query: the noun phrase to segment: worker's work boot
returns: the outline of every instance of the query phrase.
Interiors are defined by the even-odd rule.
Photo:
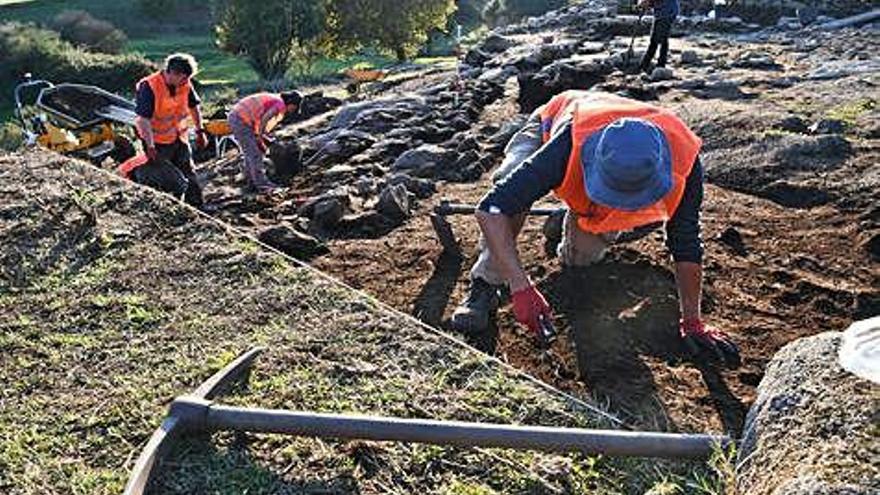
[[[499,291],[501,287],[492,285],[480,278],[474,278],[471,283],[470,292],[464,301],[457,307],[452,316],[451,321],[452,326],[455,330],[465,334],[478,334],[488,331],[491,319],[499,307]]]

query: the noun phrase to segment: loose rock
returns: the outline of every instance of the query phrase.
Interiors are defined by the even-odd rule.
[[[658,67],[654,68],[649,78],[653,81],[660,81],[673,79],[674,75],[672,69],[665,67]]]
[[[407,189],[403,184],[387,185],[381,193],[376,208],[378,212],[393,220],[402,220],[411,217],[411,206]]]
[[[451,152],[441,147],[434,144],[426,144],[405,152],[399,156],[392,166],[392,169],[396,171],[407,171],[415,175],[420,176],[431,175],[436,169],[449,161],[451,157]]]
[[[697,65],[701,62],[700,58],[696,52],[692,50],[686,50],[681,53],[680,60],[682,65]]]
[[[302,260],[308,260],[321,255],[329,253],[327,246],[317,239],[290,226],[284,225],[278,225],[263,230],[258,233],[258,239],[263,242],[295,258]]]
[[[809,130],[806,124],[800,117],[794,116],[787,116],[778,122],[775,126],[779,129],[794,133],[805,133]]]
[[[846,128],[846,124],[842,121],[837,119],[821,119],[809,127],[809,132],[813,134],[840,134],[844,132]]]

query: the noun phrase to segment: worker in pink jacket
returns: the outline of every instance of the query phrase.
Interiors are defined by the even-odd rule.
[[[266,177],[263,160],[269,141],[267,134],[280,123],[286,113],[295,113],[299,111],[303,95],[295,91],[279,93],[258,93],[245,97],[234,106],[228,117],[231,130],[243,156],[243,172],[250,185],[259,193],[268,193],[279,187]]]

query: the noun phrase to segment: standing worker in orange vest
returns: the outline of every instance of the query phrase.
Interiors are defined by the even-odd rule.
[[[276,93],[259,93],[248,96],[239,101],[233,108],[228,117],[228,121],[236,141],[244,158],[242,170],[249,184],[259,193],[268,193],[278,187],[266,177],[265,169],[263,165],[263,158],[268,148],[268,139],[267,134],[282,120],[286,113],[298,113],[302,100],[301,94],[295,91]]]
[[[196,131],[196,143],[199,148],[207,146],[207,139],[202,124],[199,98],[189,81],[197,71],[197,63],[190,54],[176,53],[166,57],[164,69],[140,80],[136,87],[136,127],[143,144],[148,161],[130,171],[130,176],[134,181],[184,199],[187,203],[199,208],[203,206],[202,191],[194,172],[192,157],[188,139],[190,116]]]
[[[552,190],[567,206],[558,254],[564,266],[586,266],[601,260],[607,248],[622,232],[665,223],[666,243],[674,260],[680,303],[680,335],[691,352],[702,355],[702,351],[732,367],[740,365],[739,350],[726,334],[704,324],[700,305],[702,285],[702,245],[699,219],[703,193],[703,170],[698,155],[702,142],[674,113],[656,106],[606,93],[574,90],[555,95],[548,103],[536,110],[508,145],[504,162],[494,176],[495,185],[480,201],[476,214],[483,236],[480,256],[471,271],[471,291],[452,316],[453,327],[465,333],[484,331],[499,303],[499,290],[506,284],[510,289],[515,317],[539,337],[543,321],[552,321],[552,309],[530,279],[520,262],[515,242],[528,210],[533,203]]]

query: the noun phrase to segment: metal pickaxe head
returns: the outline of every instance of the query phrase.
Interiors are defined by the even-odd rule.
[[[443,248],[443,253],[460,258],[463,256],[458,240],[453,233],[451,225],[444,215],[435,213],[431,213],[430,218],[432,226]]]
[[[435,206],[430,218],[434,230],[440,242],[444,249],[444,253],[459,257],[463,257],[458,241],[453,232],[451,225],[446,218],[448,215],[473,215],[478,208],[474,205],[453,203],[445,199]],[[525,213],[530,216],[551,216],[558,215],[566,210],[562,208],[532,208]]]

